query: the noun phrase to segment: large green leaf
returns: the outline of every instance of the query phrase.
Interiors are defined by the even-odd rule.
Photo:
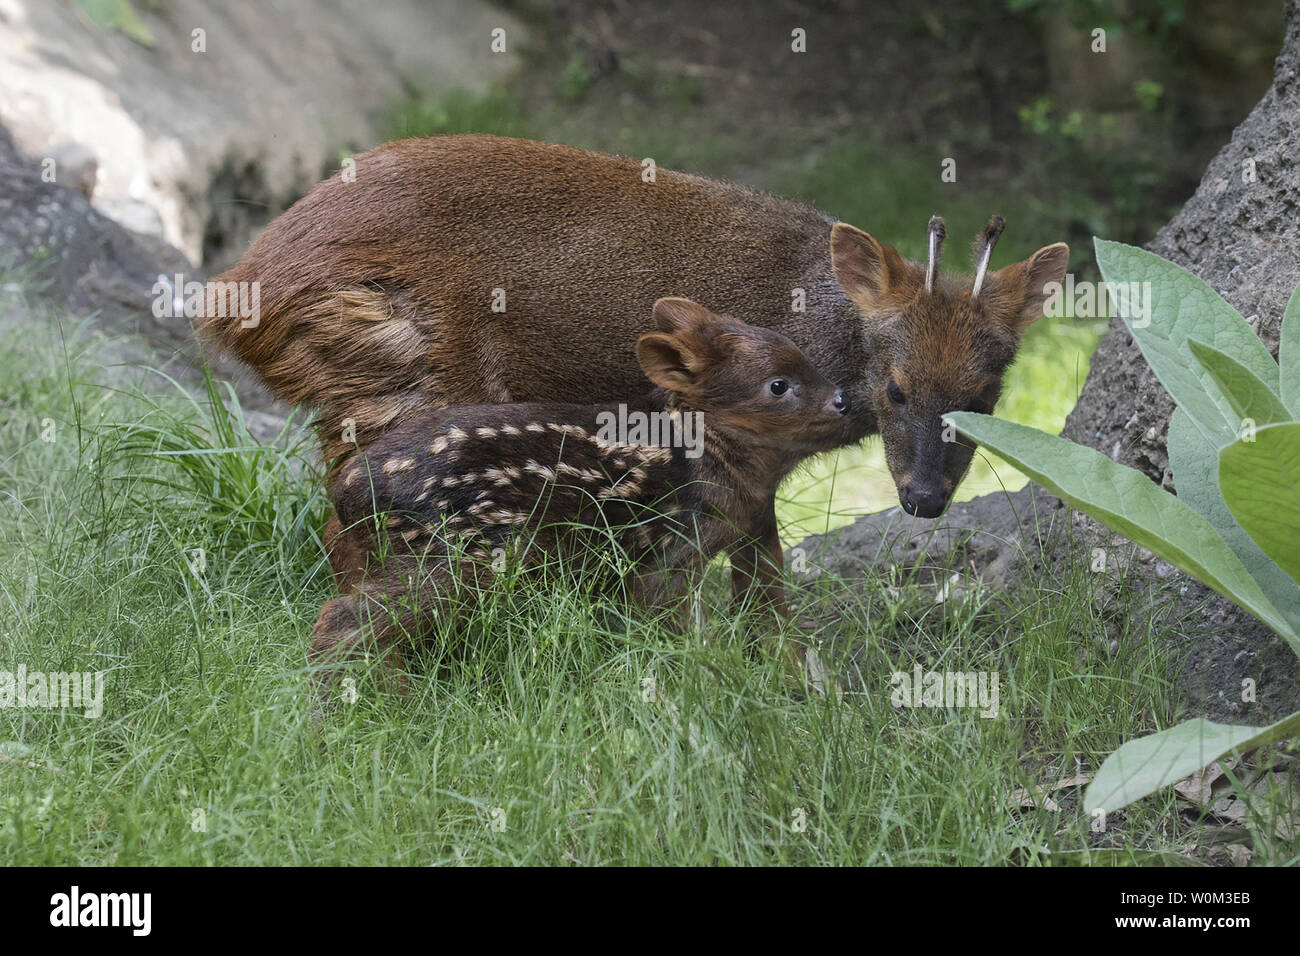
[[[1300,286],[1296,287],[1285,310],[1281,328],[1281,340],[1279,357],[1281,397],[1296,419],[1300,419]]]
[[[975,413],[953,412],[946,416],[964,434],[995,451],[1058,496],[1170,562],[1243,607],[1288,639],[1300,654],[1300,635],[1268,600],[1245,567],[1210,523],[1184,502],[1162,490],[1138,471],[1118,464],[1094,450],[1019,424]]]
[[[1236,521],[1223,498],[1219,485],[1218,449],[1207,440],[1181,409],[1175,409],[1168,429],[1167,448],[1178,497],[1207,519],[1241,561],[1273,606],[1286,617],[1294,629],[1300,632],[1300,587],[1271,559]]]
[[[1223,352],[1194,338],[1188,338],[1188,345],[1194,357],[1207,372],[1226,399],[1240,421],[1249,420],[1257,426],[1290,421],[1293,417],[1276,393],[1242,364]]]
[[[1098,810],[1112,812],[1184,778],[1233,751],[1244,752],[1300,734],[1300,711],[1268,727],[1224,725],[1197,718],[1160,732],[1124,743],[1105,760],[1084,795],[1084,808],[1089,813]]]
[[[1235,439],[1239,419],[1192,356],[1186,340],[1192,336],[1231,356],[1277,393],[1280,389],[1278,366],[1246,321],[1204,281],[1186,270],[1138,247],[1096,238],[1095,245],[1099,268],[1107,282],[1130,284],[1136,282],[1150,291],[1150,322],[1144,326],[1129,315],[1122,318],[1147,361],[1176,404],[1185,409],[1207,438],[1221,446]]]
[[[1219,479],[1224,499],[1236,520],[1265,552],[1296,581],[1300,583],[1300,421],[1266,426],[1257,430],[1253,441],[1240,440],[1221,450],[1219,460]]]

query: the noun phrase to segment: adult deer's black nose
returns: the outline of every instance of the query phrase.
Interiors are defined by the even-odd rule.
[[[900,497],[903,508],[910,515],[926,518],[938,517],[943,511],[946,504],[946,496],[934,490],[907,486]]]

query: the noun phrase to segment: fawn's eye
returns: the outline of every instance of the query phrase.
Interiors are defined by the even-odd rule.
[[[771,394],[778,397],[784,395],[789,389],[790,385],[786,380],[780,379],[776,379],[769,384],[768,389]]]
[[[906,404],[906,397],[901,389],[896,382],[891,379],[887,387],[887,393],[890,401],[896,405],[902,405]]]

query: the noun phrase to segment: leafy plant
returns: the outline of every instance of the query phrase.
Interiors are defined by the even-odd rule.
[[[1243,317],[1198,277],[1150,252],[1120,243],[1095,240],[1097,260],[1106,282],[1140,283],[1150,291],[1150,322],[1121,316],[1152,369],[1177,405],[1170,422],[1167,448],[1179,496],[1165,492],[1136,470],[1117,464],[1100,452],[1036,430],[987,416],[955,412],[948,416],[962,433],[997,452],[1061,498],[1130,538],[1240,605],[1276,631],[1300,655],[1300,453],[1300,287],[1291,298],[1283,318],[1280,362],[1275,361]],[[1116,810],[1184,777],[1228,753],[1253,749],[1300,733],[1300,711],[1267,727],[1230,726],[1197,719],[1124,744],[1107,758],[1084,796],[1087,809]]]
[[[388,138],[399,138],[464,133],[488,133],[505,136],[527,137],[535,135],[529,117],[516,97],[505,92],[481,97],[459,89],[436,100],[414,97],[400,104],[388,121]]]
[[[581,53],[575,53],[565,64],[557,97],[563,102],[575,102],[580,100],[587,94],[592,82],[592,76],[584,58]]]
[[[1156,81],[1143,79],[1135,82],[1134,87],[1134,92],[1142,108],[1150,113],[1158,110],[1164,93],[1164,85]]]
[[[1041,20],[1058,11],[1063,12],[1067,20],[1077,27],[1090,29],[1099,26],[1116,33],[1129,32],[1163,43],[1172,41],[1178,29],[1186,20],[1186,0],[1084,0],[1007,0],[1007,8],[1014,12],[1030,14]]]

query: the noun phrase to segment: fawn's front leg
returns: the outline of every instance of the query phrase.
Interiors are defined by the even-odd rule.
[[[732,547],[729,552],[732,568],[731,583],[734,603],[760,610],[771,620],[779,625],[789,618],[781,575],[783,567],[783,556],[778,533],[774,502],[772,498],[741,541]]]
[[[313,671],[315,704],[318,708],[327,700],[335,673],[344,662],[365,656],[369,650],[384,653],[385,673],[383,684],[393,684],[399,693],[406,693],[407,685],[402,658],[392,647],[404,624],[413,625],[414,620],[398,621],[387,610],[389,603],[400,602],[407,590],[399,573],[384,575],[378,581],[369,579],[370,573],[379,569],[373,567],[375,543],[366,526],[360,524],[344,528],[337,513],[332,513],[320,534],[341,596],[325,602],[313,630],[307,663]]]
[[[649,610],[666,610],[670,612],[675,629],[680,633],[690,632],[696,622],[697,591],[707,562],[701,548],[692,541],[684,540],[671,545],[667,554],[659,556],[649,568],[637,572],[632,583],[632,600],[638,605]]]
[[[762,616],[761,625],[767,646],[771,652],[784,655],[788,675],[801,683],[806,678],[818,693],[824,695],[827,682],[825,667],[816,652],[793,639],[782,639],[782,632],[790,616],[782,580],[783,552],[779,539],[774,497],[752,527],[748,536],[730,550],[733,600],[736,605],[758,610]]]

